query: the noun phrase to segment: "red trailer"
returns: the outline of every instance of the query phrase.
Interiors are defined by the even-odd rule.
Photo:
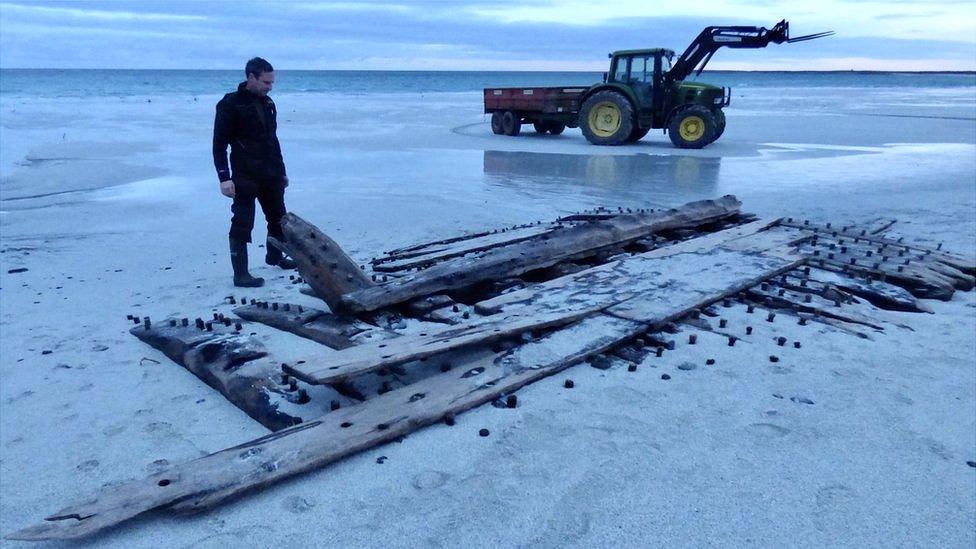
[[[578,126],[578,119],[582,96],[591,86],[574,87],[501,88],[484,88],[484,112],[491,115],[491,126],[494,133],[514,136],[519,134],[522,124],[532,123],[537,132],[558,135],[567,127],[574,128]]]

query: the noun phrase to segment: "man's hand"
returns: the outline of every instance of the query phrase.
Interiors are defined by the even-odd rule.
[[[231,179],[220,182],[220,191],[223,195],[231,198],[235,198],[236,191],[234,181]]]
[[[288,187],[289,183],[289,181],[288,176],[283,176],[283,187],[286,188]]]

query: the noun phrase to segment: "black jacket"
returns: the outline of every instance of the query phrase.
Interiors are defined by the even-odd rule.
[[[213,139],[213,158],[219,181],[231,179],[231,168],[235,177],[266,179],[280,179],[286,175],[280,144],[276,135],[276,109],[273,101],[268,97],[259,97],[246,89],[245,83],[240,83],[236,92],[228,93],[217,103]],[[231,147],[229,170],[226,151],[228,143]]]

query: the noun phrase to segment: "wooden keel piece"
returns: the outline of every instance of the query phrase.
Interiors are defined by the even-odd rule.
[[[299,313],[299,306],[294,304],[282,305],[275,307],[253,304],[236,307],[233,312],[244,319],[257,322],[310,339],[334,349],[344,349],[355,345],[354,336],[370,331],[372,336],[384,339],[398,336],[395,332],[384,330],[354,318],[342,317],[317,309],[305,307]]]
[[[623,244],[662,230],[694,227],[738,214],[741,204],[733,195],[722,198],[689,203],[677,210],[619,216],[612,219],[571,227],[559,228],[537,238],[490,250],[474,258],[456,258],[442,262],[424,271],[404,277],[391,284],[352,291],[342,297],[342,305],[352,312],[369,312],[423,296],[459,288],[480,282],[515,276],[564,261],[593,254],[605,248]]]
[[[295,261],[299,272],[304,280],[310,285],[317,295],[327,303],[332,311],[338,311],[341,306],[340,298],[343,294],[376,286],[353,260],[340,248],[338,244],[313,225],[293,213],[286,213],[281,222],[284,238],[283,247]]]
[[[225,328],[211,325],[212,331],[204,331],[193,325],[186,325],[153,324],[148,328],[142,325],[131,328],[130,333],[151,346],[161,351],[174,361],[184,367],[221,394],[249,416],[271,430],[275,431],[300,423],[303,419],[279,411],[270,395],[284,395],[273,378],[281,372],[276,364],[265,358],[268,354],[262,344],[258,341]]]

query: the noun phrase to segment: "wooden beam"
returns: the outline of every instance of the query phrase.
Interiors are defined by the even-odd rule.
[[[159,350],[191,372],[252,418],[271,430],[275,431],[300,423],[302,419],[280,411],[277,401],[272,399],[272,395],[281,395],[281,400],[287,400],[282,389],[274,381],[280,371],[276,362],[267,359],[268,352],[259,341],[219,324],[210,323],[210,330],[189,323],[185,326],[174,320],[172,326],[170,321],[132,327],[130,332],[142,341]]]
[[[473,259],[461,257],[445,261],[425,271],[404,277],[388,285],[362,289],[345,294],[342,298],[342,305],[350,311],[358,313],[373,311],[419,297],[462,287],[484,281],[515,276],[528,271],[551,266],[560,262],[595,253],[602,249],[623,244],[662,230],[696,226],[738,214],[741,203],[732,195],[723,198],[689,203],[679,209],[662,212],[618,216],[613,219],[557,229],[540,237],[489,251]]]
[[[340,299],[343,294],[376,286],[351,258],[342,250],[338,244],[313,225],[293,213],[287,213],[282,219],[281,223],[285,241],[280,243],[295,262],[302,277],[312,288],[316,295],[325,301],[334,312],[340,307]]]

